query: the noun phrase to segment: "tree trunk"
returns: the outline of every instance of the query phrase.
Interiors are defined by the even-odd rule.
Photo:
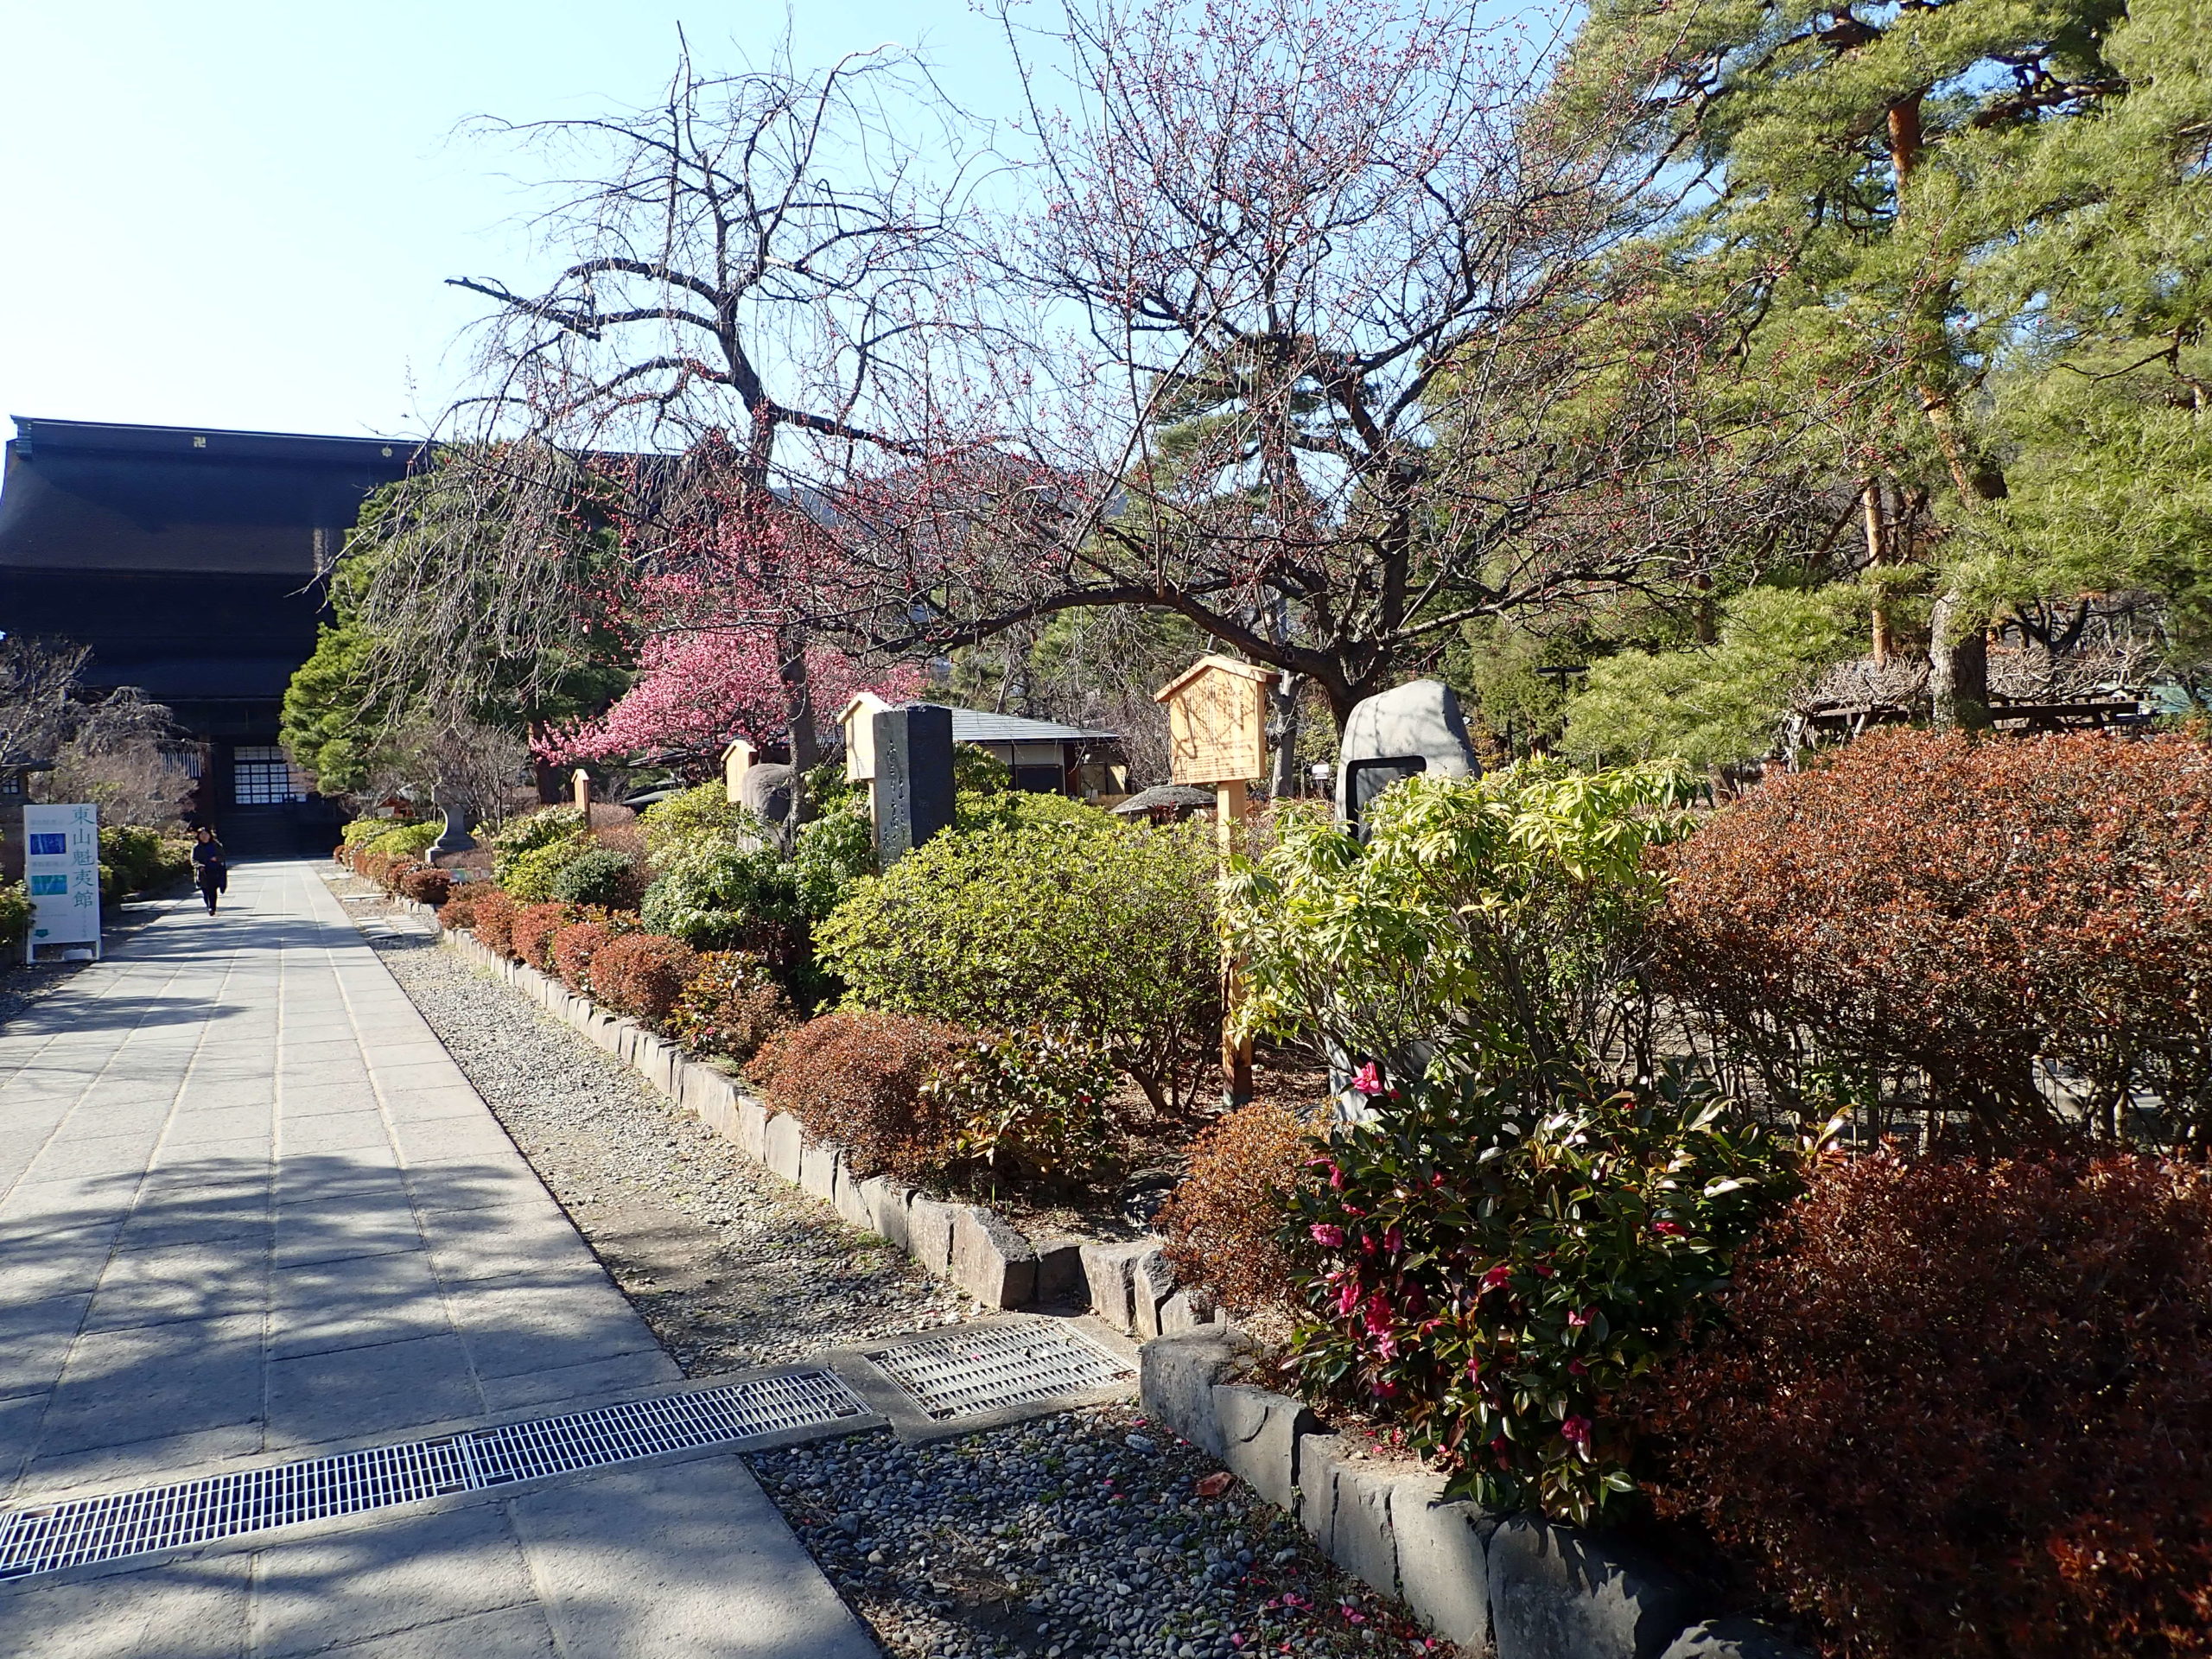
[[[1978,614],[1968,613],[1961,624],[1962,596],[1955,587],[1948,589],[1936,601],[1930,618],[1930,688],[1935,723],[1940,728],[1970,730],[1986,728],[1990,722],[1986,637]]]
[[[1268,737],[1273,748],[1269,791],[1273,799],[1284,800],[1297,795],[1300,785],[1296,757],[1300,730],[1300,677],[1286,671],[1280,673],[1268,688]]]
[[[1864,529],[1869,570],[1878,571],[1888,561],[1889,542],[1883,486],[1878,477],[1869,477],[1863,486]],[[1870,616],[1872,656],[1877,667],[1886,664],[1895,653],[1894,629],[1885,592],[1877,576]]]
[[[786,734],[792,778],[785,834],[790,844],[794,844],[798,828],[812,817],[804,782],[805,775],[821,759],[806,653],[806,638],[803,629],[789,628],[779,630],[780,676],[784,688]]]

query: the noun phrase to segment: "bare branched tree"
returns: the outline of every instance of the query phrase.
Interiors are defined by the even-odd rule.
[[[1031,352],[998,376],[1010,453],[1030,471],[989,504],[991,533],[935,543],[933,560],[891,537],[854,551],[880,560],[869,637],[890,648],[969,642],[1068,608],[1138,604],[1174,611],[1224,647],[1314,683],[1340,722],[1354,703],[1429,658],[1470,619],[1530,612],[1636,586],[1691,589],[1719,556],[1716,525],[1755,541],[1763,507],[1717,512],[1719,494],[1760,489],[1782,440],[1691,395],[1696,372],[1723,343],[1685,327],[1646,339],[1602,327],[1639,282],[1622,248],[1665,204],[1651,173],[1600,130],[1563,130],[1542,90],[1558,41],[1491,28],[1473,7],[1423,0],[1071,0],[1041,43],[1002,12],[1033,93],[1037,207],[994,236],[1001,274],[1031,296]],[[1036,61],[1069,66],[1071,107],[1052,106]]]
[[[524,289],[487,276],[452,279],[494,305],[481,333],[482,389],[456,412],[480,436],[512,434],[563,452],[689,452],[711,435],[729,461],[711,485],[726,505],[734,485],[753,498],[734,507],[769,523],[779,513],[817,515],[825,492],[864,453],[912,462],[930,450],[931,353],[941,294],[958,285],[950,220],[963,178],[964,125],[913,55],[887,46],[850,56],[817,75],[796,73],[785,55],[769,68],[727,76],[698,72],[685,55],[660,106],[600,118],[495,125],[565,171],[562,199],[538,221],[543,242],[562,263],[550,281]],[[784,596],[779,571],[760,572],[752,620],[777,629],[794,762],[810,764],[817,740],[805,668],[810,603]],[[650,534],[631,534],[625,553],[649,563],[659,554]],[[510,548],[502,564],[527,565],[530,550]]]

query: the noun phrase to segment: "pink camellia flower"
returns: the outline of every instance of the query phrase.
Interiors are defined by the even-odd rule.
[[[1357,1306],[1361,1299],[1360,1287],[1357,1279],[1348,1278],[1339,1289],[1338,1300],[1338,1313],[1343,1317],[1349,1317]]]
[[[1686,1230],[1679,1224],[1668,1219],[1653,1222],[1652,1231],[1664,1236],[1672,1236],[1683,1235]]]
[[[1399,1392],[1398,1385],[1391,1381],[1378,1380],[1371,1384],[1370,1392],[1378,1398],[1388,1399],[1395,1397]]]
[[[1582,1453],[1586,1456],[1589,1452],[1593,1427],[1589,1420],[1578,1416],[1572,1416],[1564,1420],[1560,1426],[1560,1433]]]
[[[1344,1185],[1344,1173],[1339,1166],[1331,1163],[1330,1167],[1329,1184],[1333,1190],[1341,1191]]]
[[[1386,1230],[1383,1243],[1383,1249],[1393,1255],[1403,1249],[1403,1238],[1402,1230],[1395,1224]]]
[[[1504,1263],[1494,1267],[1486,1273],[1480,1282],[1479,1291],[1482,1294],[1501,1287],[1510,1282],[1511,1268]]]
[[[1370,1294],[1363,1311],[1362,1318],[1370,1335],[1380,1335],[1392,1328],[1395,1318],[1394,1311],[1388,1299],[1379,1290]]]
[[[1371,1096],[1386,1093],[1387,1086],[1382,1078],[1377,1063],[1370,1061],[1359,1068],[1353,1075],[1351,1086],[1357,1092]]]
[[[1591,1324],[1594,1316],[1594,1310],[1571,1310],[1566,1316],[1566,1324],[1572,1328],[1583,1328]]]
[[[1479,1381],[1481,1371],[1481,1360],[1479,1355],[1470,1357],[1466,1369],[1467,1376],[1471,1381]]]
[[[1332,1224],[1314,1224],[1310,1228],[1311,1236],[1316,1243],[1327,1249],[1341,1248],[1344,1241],[1344,1230],[1340,1226]]]
[[[1398,1343],[1393,1332],[1386,1330],[1376,1338],[1375,1348],[1377,1357],[1386,1360],[1395,1357],[1398,1351]]]
[[[1554,1276],[1554,1269],[1547,1262],[1541,1262],[1534,1264],[1533,1271],[1540,1277],[1548,1279]]]
[[[1587,1375],[1587,1367],[1580,1358],[1569,1361],[1567,1368],[1571,1375],[1580,1376]]]

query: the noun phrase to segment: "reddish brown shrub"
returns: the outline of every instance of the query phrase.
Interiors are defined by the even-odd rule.
[[[552,969],[573,991],[588,994],[589,963],[594,955],[612,939],[639,931],[635,913],[613,911],[598,906],[584,906],[573,911],[575,920],[555,933],[550,952]]]
[[[475,899],[470,890],[465,888],[440,906],[437,914],[441,925],[448,930],[472,930],[475,925]]]
[[[525,905],[519,909],[510,928],[514,954],[523,962],[543,972],[551,972],[553,966],[550,953],[554,935],[575,918],[573,907],[557,902]]]
[[[613,938],[596,950],[590,961],[589,976],[593,998],[608,1007],[656,1027],[665,1020],[698,969],[698,955],[680,941],[657,934],[632,932]]]
[[[2053,1114],[2035,1085],[2034,1061],[2054,1060],[2083,1080],[2088,1122],[2115,1135],[2132,1092],[2164,1103],[2174,1141],[2212,1140],[2212,746],[2184,734],[2123,741],[2096,734],[1973,742],[1955,734],[1895,731],[1870,736],[1812,772],[1777,779],[1717,817],[1670,855],[1674,880],[1658,933],[1657,980],[1789,1099],[1818,1088],[1817,1065],[1926,1089],[1935,1108],[1966,1114],[1986,1149],[1999,1150],[2018,1129],[2048,1130]]]
[[[2165,1659],[2212,1654],[2212,1174],[2144,1158],[1907,1165],[1885,1155],[1829,1166],[1756,1255],[1739,1262],[1727,1321],[1668,1374],[1647,1404],[1651,1425],[1672,1441],[1668,1475],[1655,1492],[1662,1513],[1691,1516],[1761,1564],[1770,1586],[1827,1624],[1833,1652],[1875,1659],[1986,1655],[1989,1659]]]
[[[497,955],[512,959],[516,956],[511,931],[519,909],[512,898],[499,887],[486,884],[471,887],[472,925],[477,939]]]
[[[397,887],[402,895],[412,900],[433,906],[442,906],[451,895],[452,880],[445,871],[428,866],[417,865],[399,879]]]
[[[552,937],[550,954],[553,970],[572,991],[582,994],[589,991],[588,966],[593,955],[614,936],[604,923],[585,919],[562,926]]]
[[[709,951],[700,954],[700,968],[670,1014],[671,1033],[695,1053],[723,1055],[741,1063],[749,1060],[768,1039],[798,1022],[796,1012],[763,957],[742,951]]]
[[[1293,1304],[1294,1265],[1279,1237],[1291,1217],[1290,1198],[1300,1175],[1321,1149],[1309,1126],[1281,1103],[1262,1101],[1236,1109],[1208,1128],[1192,1145],[1187,1173],[1154,1218],[1153,1226],[1163,1239],[1165,1255],[1180,1279],[1210,1288],[1223,1305],[1240,1315]]]
[[[395,861],[391,855],[369,850],[356,851],[353,862],[353,873],[364,879],[380,884],[385,881]]]
[[[764,1087],[771,1107],[794,1115],[810,1133],[842,1147],[855,1173],[862,1177],[885,1173],[909,1180],[940,1173],[952,1157],[959,1128],[946,1107],[923,1087],[962,1053],[969,1038],[958,1028],[927,1020],[848,1009],[819,1016],[770,1040],[755,1058],[749,1074]]]

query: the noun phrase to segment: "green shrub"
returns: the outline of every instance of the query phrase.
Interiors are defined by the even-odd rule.
[[[1295,1195],[1284,1239],[1301,1260],[1303,1315],[1294,1348],[1306,1386],[1395,1421],[1411,1446],[1451,1472],[1450,1491],[1500,1511],[1530,1509],[1581,1523],[1635,1491],[1636,1437],[1611,1403],[1696,1331],[1716,1321],[1735,1254],[1758,1226],[1802,1192],[1802,1159],[1710,1089],[1668,1073],[1649,1091],[1605,1096],[1580,1079],[1560,1079],[1540,1092],[1525,1073],[1512,1082],[1412,1083],[1371,1122],[1342,1128]]]
[[[1219,1009],[1219,955],[1213,888],[1216,859],[1205,830],[1124,827],[1103,814],[1064,801],[1058,809],[1012,810],[1006,822],[941,834],[880,875],[855,883],[850,895],[816,931],[823,965],[843,978],[853,1004],[982,1029],[1002,1026],[1009,1015],[1090,1035],[1160,1109],[1187,1099],[1214,1050]],[[1016,803],[1057,798],[1014,796]]]
[[[518,901],[525,904],[550,902],[555,898],[556,883],[570,867],[600,852],[592,842],[580,836],[547,842],[512,858],[498,881]]]
[[[99,832],[99,861],[109,868],[116,897],[143,890],[177,873],[165,850],[162,836],[152,828],[132,825],[103,826]]]
[[[547,880],[548,897],[556,901],[613,908],[625,907],[637,896],[637,862],[627,854],[608,848],[592,845],[559,867]]]
[[[876,874],[873,825],[865,793],[848,792],[825,807],[820,816],[800,828],[790,868],[799,908],[810,918],[817,921],[830,913],[847,894],[853,882]]]
[[[582,838],[584,826],[582,811],[574,806],[549,806],[509,821],[495,829],[479,829],[476,839],[493,855],[493,879],[505,887],[512,863],[527,854],[563,841]]]
[[[363,817],[353,819],[344,825],[341,830],[341,844],[349,848],[358,847],[391,830],[396,821],[373,817]]]
[[[658,864],[702,842],[726,842],[734,844],[764,838],[766,828],[752,814],[728,799],[726,785],[718,779],[683,791],[647,808],[642,820],[650,858]]]
[[[391,856],[422,856],[438,840],[442,831],[441,824],[429,822],[392,823],[381,833],[369,838],[365,845],[372,850]]]
[[[743,848],[724,840],[693,842],[669,855],[645,895],[641,912],[647,927],[702,950],[749,950],[776,958],[791,955],[794,936],[803,937],[807,920],[791,865],[768,843]]]
[[[0,950],[16,950],[22,947],[29,936],[34,917],[34,907],[24,882],[17,881],[0,885]]]
[[[1625,1052],[1648,1066],[1647,1000],[1636,994],[1665,882],[1645,859],[1646,849],[1688,833],[1676,769],[1658,764],[1584,775],[1536,760],[1474,779],[1417,776],[1395,786],[1369,810],[1366,844],[1317,813],[1283,812],[1274,845],[1232,868],[1225,921],[1243,957],[1244,1019],[1252,1029],[1408,1071],[1515,1053],[1537,1071],[1554,1063],[1575,1068]]]

